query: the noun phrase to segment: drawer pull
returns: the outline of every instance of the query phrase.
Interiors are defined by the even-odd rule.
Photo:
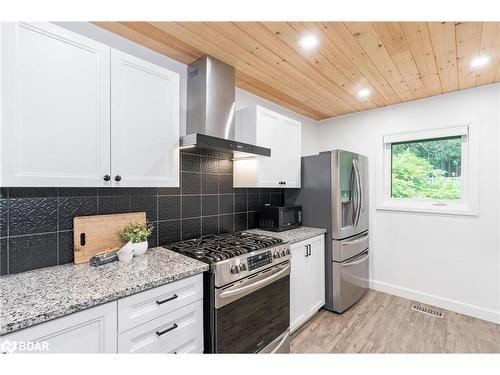
[[[172,326],[162,331],[156,331],[156,335],[159,336],[160,336],[173,330],[179,327],[178,326],[175,322]]]
[[[156,300],[158,301],[156,301],[157,305],[160,305],[164,303],[168,302],[177,298],[178,298],[178,295],[174,294],[174,295],[170,297],[160,301]]]

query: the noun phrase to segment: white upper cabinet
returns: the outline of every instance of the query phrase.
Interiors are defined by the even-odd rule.
[[[1,186],[141,186],[162,187],[179,186],[178,167],[179,107],[179,74],[112,49],[105,45],[49,23],[30,24],[22,23],[4,23],[2,27],[2,69]]]
[[[111,137],[112,141],[111,154],[111,167],[113,184],[117,186],[159,186],[163,187],[178,186],[179,162],[179,75],[166,69],[118,51],[113,50],[111,57]]]
[[[104,186],[103,175],[110,173],[110,105],[109,101],[110,83],[110,47],[51,24],[3,23],[2,28],[2,117],[1,186]]]
[[[236,112],[236,139],[241,142],[253,144],[271,149],[271,157],[258,157],[253,159],[234,161],[234,187],[267,187],[296,188],[300,187],[301,141],[301,123],[260,106],[255,105]]]

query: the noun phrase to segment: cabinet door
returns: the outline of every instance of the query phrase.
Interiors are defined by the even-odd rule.
[[[306,247],[304,242],[291,245],[291,253],[292,257],[291,262],[290,289],[290,329],[292,333],[294,331],[304,323],[307,317],[308,307],[308,302],[306,294],[306,284],[305,282],[307,278]]]
[[[35,351],[42,353],[117,353],[117,312],[116,301],[79,312],[38,325],[21,330],[8,335],[2,336],[1,340],[8,340],[17,344],[17,350],[14,352],[23,352],[19,348],[19,342],[32,342],[39,343],[38,347],[42,350]]]
[[[112,110],[111,125],[111,161],[112,179],[114,186],[140,187],[166,187],[179,186],[179,79],[179,74],[118,51],[112,50],[111,75],[111,106]],[[121,181],[115,181],[115,176],[121,176]]]
[[[257,106],[256,123],[257,121],[257,144],[262,147],[271,148],[271,157],[258,158],[257,178],[259,187],[281,187],[278,181],[283,181],[281,173],[283,150],[283,145],[281,129],[281,116],[278,114]]]
[[[301,149],[301,123],[283,116],[280,123],[280,129],[281,135],[279,138],[281,144],[280,149],[280,154],[279,169],[283,177],[282,179],[285,183],[284,188],[296,188],[300,187]]]
[[[307,262],[306,295],[308,300],[307,305],[308,310],[307,315],[310,316],[317,312],[325,303],[325,263],[324,240],[324,235],[309,240],[310,250],[310,255],[306,258]]]
[[[109,174],[110,162],[110,105],[109,101],[110,79],[110,48],[102,44],[49,23],[3,23],[2,28],[2,138],[2,168],[1,185],[7,186],[105,186],[109,184],[102,179],[104,175]]]

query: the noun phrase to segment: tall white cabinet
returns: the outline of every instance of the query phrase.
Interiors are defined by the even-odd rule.
[[[234,187],[265,187],[296,188],[300,187],[301,139],[301,123],[297,121],[258,105],[249,107],[236,112],[236,119],[235,136],[238,141],[253,144],[271,149],[271,156],[245,160],[235,160],[233,176]]]
[[[3,23],[2,28],[2,83],[2,115],[1,142],[2,171],[1,186],[99,186],[104,184],[103,176],[109,173],[110,161],[110,104],[109,100],[110,86],[110,47],[50,24]]]
[[[2,123],[1,130],[1,168],[0,185],[5,186],[178,186],[179,90],[179,77],[177,73],[114,50],[105,45],[50,23],[3,23],[1,35],[2,66],[1,71]]]
[[[179,75],[166,69],[113,49],[111,55],[111,137],[112,141],[111,154],[111,169],[115,183],[127,186],[174,186],[178,185],[179,155],[178,145],[179,135]]]
[[[296,330],[314,315],[325,304],[325,263],[324,234],[310,239],[295,243],[290,246],[292,257],[291,264],[290,287],[290,331],[292,332]]]

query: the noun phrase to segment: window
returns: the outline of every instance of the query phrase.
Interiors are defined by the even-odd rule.
[[[460,127],[386,136],[382,137],[383,151],[383,172],[384,180],[379,199],[378,209],[428,212],[433,213],[458,214],[466,214],[473,215],[477,214],[477,178],[471,180],[471,175],[475,170],[475,163],[471,163],[471,159],[470,132],[470,126]]]

